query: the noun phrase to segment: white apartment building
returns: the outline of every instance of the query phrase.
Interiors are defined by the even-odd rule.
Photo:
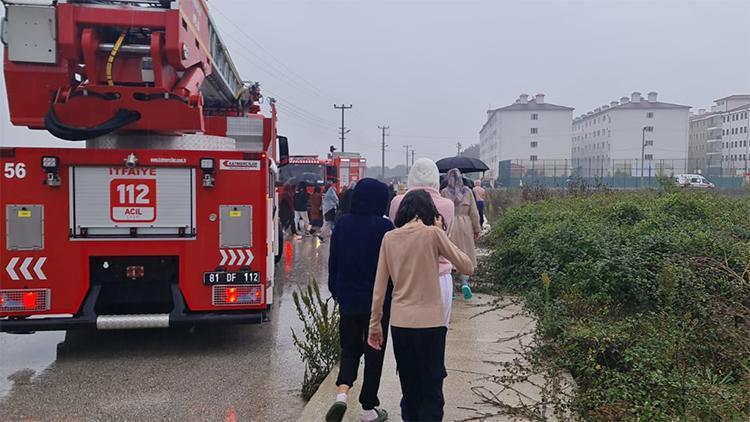
[[[722,163],[723,175],[728,176],[735,176],[747,174],[750,170],[749,164],[750,158],[750,134],[748,129],[750,126],[750,104],[746,104],[729,110],[723,114],[722,124]]]
[[[573,108],[547,103],[544,94],[537,94],[531,100],[527,94],[521,94],[513,104],[492,110],[487,110],[487,119],[479,133],[480,141],[480,159],[486,163],[490,169],[485,175],[494,179],[498,177],[498,162],[505,160],[517,160],[532,161],[554,159],[570,159],[570,147],[571,125]]]
[[[697,114],[690,113],[688,152],[688,172],[693,173],[700,173],[708,176],[720,174],[722,165],[722,122],[723,114],[718,111],[718,106],[714,105],[708,113],[705,109],[699,109]]]
[[[732,176],[747,173],[747,162],[750,158],[750,142],[748,130],[750,115],[750,94],[732,95],[715,100],[709,112],[700,108],[696,114],[691,113],[690,118],[689,148],[688,152],[690,171],[703,173],[709,176]]]
[[[667,103],[657,101],[657,92],[650,92],[643,99],[640,92],[633,92],[630,97],[623,97],[618,101],[614,101],[573,119],[572,154],[573,170],[584,176],[610,176],[625,175],[638,176],[643,170],[646,175],[683,173],[687,170],[689,106]]]

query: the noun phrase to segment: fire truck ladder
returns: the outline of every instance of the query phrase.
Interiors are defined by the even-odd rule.
[[[216,29],[213,19],[209,16],[209,50],[213,60],[213,72],[208,76],[207,81],[201,88],[207,106],[210,107],[222,104],[231,104],[238,101],[243,102],[243,94],[245,94],[245,85]]]

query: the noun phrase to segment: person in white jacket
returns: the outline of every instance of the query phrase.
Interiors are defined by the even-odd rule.
[[[322,200],[322,210],[324,223],[319,236],[320,240],[323,241],[330,237],[333,229],[337,210],[339,203],[339,199],[333,182],[328,182],[327,189]]]

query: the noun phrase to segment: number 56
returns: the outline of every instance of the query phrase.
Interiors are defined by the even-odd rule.
[[[17,178],[21,179],[25,177],[27,172],[25,163],[20,163],[6,162],[4,165],[4,177],[8,179]]]

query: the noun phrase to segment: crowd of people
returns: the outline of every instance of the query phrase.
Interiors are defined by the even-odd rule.
[[[306,186],[300,185],[294,195],[294,228],[299,233],[316,233],[324,240],[330,236],[328,288],[339,306],[340,324],[341,361],[337,381],[337,395],[326,416],[326,421],[341,421],[347,409],[347,395],[356,380],[361,357],[365,362],[360,399],[362,421],[386,421],[388,412],[380,407],[378,393],[389,328],[402,392],[401,415],[404,421],[438,421],[443,419],[443,380],[447,375],[444,364],[446,337],[455,290],[461,292],[465,300],[473,298],[468,279],[476,267],[475,241],[479,236],[483,217],[480,213],[485,192],[467,183],[457,168],[446,174],[442,190],[438,168],[432,160],[421,158],[414,163],[408,176],[408,191],[397,196],[394,189],[375,179],[365,178],[349,186],[337,196],[333,185],[328,186],[321,200],[309,198]],[[320,212],[311,213],[310,224],[304,216],[297,217],[297,208],[301,208],[306,197],[310,207],[320,202]],[[315,232],[307,225],[316,223],[314,216],[322,216],[323,231]]]

